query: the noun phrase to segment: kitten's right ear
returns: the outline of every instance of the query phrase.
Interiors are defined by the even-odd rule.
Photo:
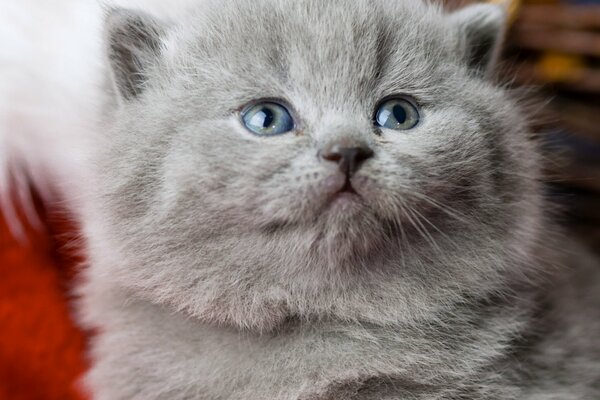
[[[160,57],[161,47],[161,39],[165,33],[164,27],[157,21],[146,13],[117,8],[109,11],[105,20],[108,57],[114,82],[119,95],[126,100],[131,100],[141,93],[147,81],[147,69]]]
[[[467,6],[451,14],[451,19],[458,28],[460,37],[460,51],[465,61],[471,69],[480,75],[487,75],[494,66],[497,60],[503,40],[506,28],[508,12],[505,6],[497,4],[485,3],[487,4],[475,4]]]

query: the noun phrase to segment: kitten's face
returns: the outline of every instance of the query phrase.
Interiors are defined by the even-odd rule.
[[[466,56],[464,17],[449,16],[414,1],[381,2],[289,1],[263,0],[259,2],[226,1],[212,8],[209,1],[182,26],[168,28],[161,38],[162,53],[144,71],[147,81],[142,91],[126,101],[119,112],[104,165],[105,228],[123,258],[122,265],[112,267],[115,280],[157,301],[165,301],[208,321],[269,329],[288,316],[334,315],[378,322],[401,320],[421,315],[453,301],[453,293],[479,292],[494,288],[526,226],[517,216],[531,217],[527,208],[535,190],[527,171],[533,164],[519,113],[503,92],[484,80],[485,54],[474,60]],[[293,120],[293,129],[279,135],[259,136],[244,124],[244,112],[263,102],[283,105]],[[418,124],[400,130],[377,126],[377,112],[389,99],[407,99],[404,111],[419,113]]]

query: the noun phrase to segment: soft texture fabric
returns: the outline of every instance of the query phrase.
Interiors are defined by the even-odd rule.
[[[73,324],[70,289],[75,277],[74,270],[78,260],[73,256],[73,246],[65,246],[74,231],[73,226],[65,217],[57,213],[43,216],[41,228],[26,227],[27,244],[12,237],[0,211],[0,399],[13,400],[82,400],[87,398],[78,388],[77,380],[86,368],[84,352],[86,335]]]

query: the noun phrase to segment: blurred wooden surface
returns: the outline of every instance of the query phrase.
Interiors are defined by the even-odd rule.
[[[548,99],[539,119],[540,123],[536,127],[547,143],[547,169],[549,192],[562,206],[564,220],[573,231],[597,249],[600,249],[600,1],[522,1],[508,35],[505,56],[508,65],[512,65],[516,84],[536,87],[540,98]]]

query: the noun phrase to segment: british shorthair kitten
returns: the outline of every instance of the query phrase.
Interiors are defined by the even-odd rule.
[[[491,78],[506,22],[501,6],[477,4],[449,13],[437,5],[416,0],[377,1],[373,0],[203,0],[187,15],[169,23],[125,8],[111,11],[106,20],[106,48],[110,71],[110,98],[83,217],[90,262],[82,292],[81,315],[86,324],[99,330],[92,347],[92,368],[85,380],[96,400],[184,400],[467,399],[588,400],[600,398],[600,281],[596,265],[574,256],[545,211],[537,144],[530,138],[526,118],[511,94]]]

